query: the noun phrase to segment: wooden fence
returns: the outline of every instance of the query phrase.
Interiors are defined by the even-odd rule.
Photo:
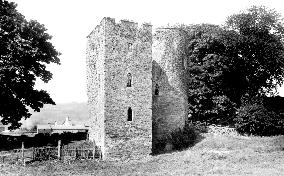
[[[45,147],[33,148],[25,149],[24,147],[24,143],[22,143],[22,148],[20,149],[15,149],[14,148],[13,153],[7,153],[0,155],[0,159],[3,163],[5,162],[5,158],[7,158],[13,155],[16,160],[21,160],[21,161],[25,166],[26,162],[28,162],[58,159],[64,161],[68,160],[67,161],[79,159],[101,159],[102,156],[101,151],[99,147],[87,148],[79,147],[75,147],[61,146],[61,142],[59,139],[57,147]]]

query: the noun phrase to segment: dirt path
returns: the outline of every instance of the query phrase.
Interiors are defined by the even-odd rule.
[[[0,168],[0,174],[9,175],[67,175],[107,175],[111,176],[116,175],[253,175],[257,176],[262,175],[284,175],[284,136],[270,137],[235,137],[217,136],[206,134],[204,139],[191,148],[187,150],[169,153],[156,156],[151,156],[138,161],[134,161],[121,163],[107,162],[78,161],[70,164],[55,162],[36,163],[26,168],[18,166],[6,166]]]

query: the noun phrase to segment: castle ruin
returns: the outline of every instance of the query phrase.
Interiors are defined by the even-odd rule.
[[[152,151],[153,147],[157,141],[165,138],[168,134],[177,129],[183,128],[186,123],[188,114],[185,75],[185,71],[187,62],[185,52],[184,31],[174,28],[160,28],[152,35],[152,26],[149,24],[144,24],[139,27],[137,23],[124,20],[117,24],[113,18],[103,18],[101,22],[90,34],[87,38],[87,87],[89,114],[90,122],[89,137],[102,151],[102,155],[104,159],[122,159],[137,156],[149,155]]]

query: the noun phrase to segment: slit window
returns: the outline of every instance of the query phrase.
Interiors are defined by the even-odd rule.
[[[133,116],[131,107],[129,107],[127,111],[127,121],[132,121],[132,116]]]
[[[128,51],[132,51],[132,43],[128,43]]]
[[[158,84],[155,85],[155,89],[154,93],[155,95],[159,95],[159,89]]]
[[[131,73],[128,73],[127,76],[127,87],[131,87],[132,77]]]

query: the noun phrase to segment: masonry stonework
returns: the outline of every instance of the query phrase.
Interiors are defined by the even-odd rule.
[[[136,23],[124,20],[117,24],[113,18],[104,18],[101,22],[91,33],[88,37],[87,48],[87,89],[90,124],[89,137],[96,145],[101,147],[103,158],[108,159],[124,159],[148,155],[152,152],[153,145],[157,139],[165,138],[170,132],[182,127],[186,124],[187,110],[187,106],[186,85],[184,79],[185,62],[184,47],[184,33],[178,29],[160,28],[152,37],[152,26],[148,24],[144,24],[140,26]]]
[[[104,26],[106,21],[102,20],[100,25],[95,28],[88,37],[87,44],[87,53],[86,51],[87,59],[87,88],[88,104],[90,121],[89,138],[95,140],[96,145],[100,146],[104,148],[105,141],[104,124],[105,115],[104,110],[105,98],[104,94],[105,90],[105,66],[104,68],[105,62],[105,45]]]
[[[188,114],[187,101],[185,74],[186,65],[185,44],[185,37],[186,33],[180,29],[170,28],[158,28],[155,33],[153,39],[153,53],[152,57],[153,61],[152,79],[153,83],[153,102],[152,106],[153,116],[153,143],[155,143],[156,139],[163,139],[173,131],[179,128],[182,129],[186,122]],[[158,95],[155,95],[155,90],[156,86],[159,90]]]

